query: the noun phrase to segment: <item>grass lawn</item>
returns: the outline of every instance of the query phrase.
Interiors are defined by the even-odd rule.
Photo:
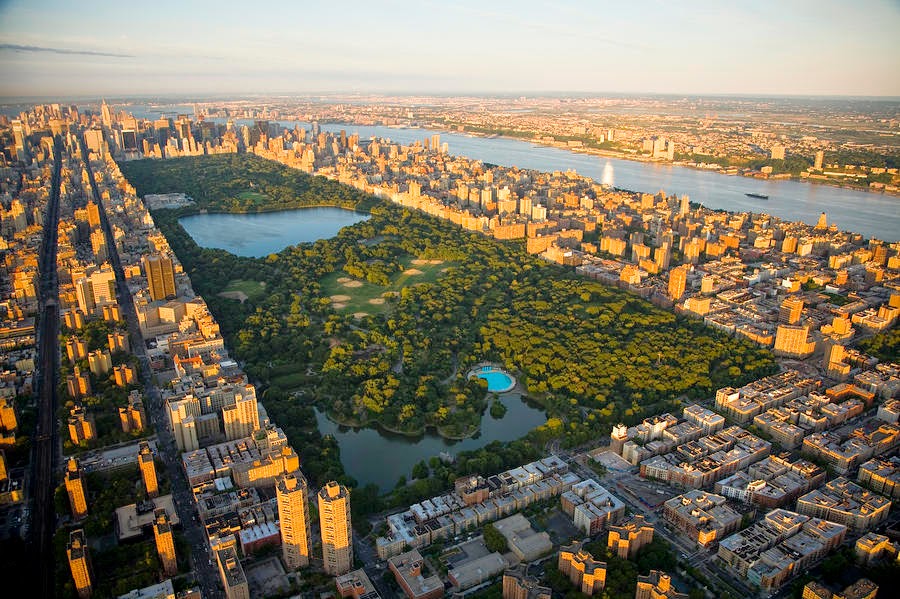
[[[265,294],[265,283],[249,280],[236,279],[230,281],[220,293],[224,297],[228,297],[241,301],[241,296],[254,301]]]
[[[320,282],[323,295],[332,298],[332,304],[339,313],[350,314],[362,312],[372,315],[386,312],[391,304],[388,298],[391,294],[397,294],[403,288],[411,285],[434,282],[447,268],[452,267],[453,263],[445,262],[434,264],[408,257],[401,260],[404,269],[393,278],[390,285],[385,287],[364,281],[353,280],[342,270],[325,276]]]
[[[266,203],[270,200],[269,196],[258,192],[252,191],[245,191],[237,194],[237,198],[241,200],[248,200],[252,201],[257,204],[261,204]]]

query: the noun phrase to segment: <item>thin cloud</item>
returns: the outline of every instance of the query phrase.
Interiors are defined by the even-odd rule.
[[[77,55],[122,58],[136,58],[133,55],[107,52],[88,50],[78,50],[62,48],[44,47],[4,43],[0,43],[0,51],[5,50],[40,53],[50,53],[68,55]]]

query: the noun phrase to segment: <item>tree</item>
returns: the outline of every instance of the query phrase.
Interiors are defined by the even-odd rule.
[[[491,524],[486,524],[483,529],[483,536],[485,544],[489,551],[501,553],[505,553],[507,551],[508,547],[506,538]]]

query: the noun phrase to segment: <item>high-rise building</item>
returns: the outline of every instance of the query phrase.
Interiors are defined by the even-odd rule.
[[[153,528],[156,547],[163,569],[165,576],[170,577],[177,574],[177,561],[171,524],[167,513],[164,508],[159,508],[154,511],[154,519]]]
[[[324,569],[326,573],[335,576],[348,572],[352,569],[353,557],[351,518],[349,499],[349,491],[346,487],[331,480],[318,492],[318,505],[322,543]]]
[[[820,230],[824,230],[828,228],[827,221],[827,216],[825,212],[822,212],[816,224],[815,229]]]
[[[601,591],[605,586],[607,567],[606,563],[596,561],[590,553],[583,550],[581,542],[575,542],[571,546],[560,546],[558,566],[560,572],[568,576],[572,584],[585,595],[591,596],[596,592]]]
[[[101,121],[104,126],[109,127],[112,123],[111,112],[108,105],[104,98],[101,103]]]
[[[170,257],[162,255],[147,255],[142,258],[142,267],[147,280],[151,299],[155,301],[175,298],[176,294],[173,263]]]
[[[779,323],[789,325],[797,324],[801,318],[804,305],[803,299],[798,297],[788,297],[782,302],[779,313]]]
[[[87,515],[86,491],[83,473],[78,463],[75,458],[70,458],[68,462],[65,477],[65,485],[68,496],[73,517],[76,519],[81,519]]]
[[[644,517],[640,515],[635,515],[620,524],[609,526],[608,548],[623,559],[633,559],[640,549],[652,541],[654,533],[654,527],[645,521]]]
[[[823,168],[824,158],[824,151],[821,150],[816,152],[815,157],[814,168],[820,170]]]
[[[88,549],[83,529],[77,529],[70,533],[69,541],[67,547],[67,556],[72,575],[75,585],[76,592],[81,599],[88,599],[92,593],[92,587]]]
[[[250,599],[249,588],[248,582],[237,554],[235,545],[228,545],[215,550],[216,557],[216,561],[225,592],[226,599]]]
[[[306,479],[300,471],[295,471],[278,479],[276,483],[276,491],[282,542],[282,552],[285,565],[289,570],[295,570],[308,565],[310,556],[310,541],[308,507],[307,501],[308,487]]]
[[[169,423],[179,451],[184,452],[199,450],[199,442],[196,421],[202,415],[199,400],[192,395],[180,400],[166,402],[166,408],[169,419]]]
[[[101,224],[100,219],[100,210],[98,205],[93,201],[89,201],[86,206],[87,222],[92,230],[99,228]]]
[[[526,565],[520,564],[515,567],[505,571],[502,580],[502,599],[550,599],[552,594],[551,588],[541,586],[537,579],[526,575]]]
[[[153,498],[157,497],[159,493],[157,477],[155,469],[154,457],[148,441],[141,441],[139,447],[138,462],[145,490],[148,497]]]
[[[677,301],[683,296],[686,286],[688,267],[683,265],[670,270],[668,288],[669,296],[673,301]]]
[[[259,413],[255,393],[252,388],[243,393],[235,394],[233,403],[222,407],[222,416],[226,439],[231,440],[251,436],[259,427]]]
[[[647,576],[638,576],[635,599],[687,599],[688,595],[684,593],[678,593],[672,585],[671,577],[667,574],[663,572],[655,570],[651,570]]]

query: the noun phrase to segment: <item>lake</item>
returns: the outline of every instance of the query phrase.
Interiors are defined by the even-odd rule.
[[[368,219],[369,215],[334,207],[313,207],[274,212],[234,214],[214,213],[192,215],[179,219],[180,223],[199,246],[226,250],[236,255],[248,257],[263,257],[295,244],[333,237],[343,228]]]
[[[486,409],[482,418],[480,432],[473,437],[458,441],[445,439],[432,432],[416,437],[394,434],[371,428],[358,429],[339,425],[328,419],[324,412],[316,410],[316,417],[319,430],[323,435],[334,435],[340,447],[341,458],[345,471],[362,485],[374,483],[384,492],[394,487],[401,476],[409,477],[414,465],[423,460],[427,461],[443,452],[455,455],[462,451],[478,449],[494,441],[510,441],[520,438],[536,427],[547,422],[543,411],[527,405],[518,394],[505,394],[499,399],[507,408],[507,412],[502,419],[493,419]]]

